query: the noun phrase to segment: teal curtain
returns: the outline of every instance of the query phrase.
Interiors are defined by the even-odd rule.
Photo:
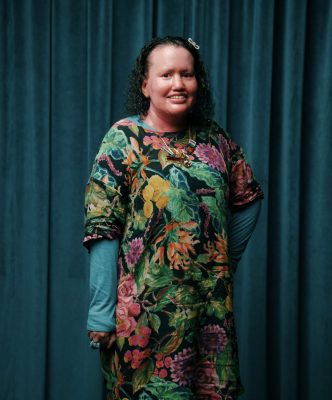
[[[246,391],[243,400],[313,400],[330,398],[332,390],[331,368],[332,352],[332,248],[331,213],[332,179],[332,2],[328,0],[64,0],[0,0],[0,167],[0,217],[1,223],[0,246],[0,400],[43,400],[102,399],[103,391],[98,355],[89,349],[85,329],[88,300],[88,257],[81,244],[83,228],[83,193],[91,165],[101,139],[112,122],[124,116],[123,103],[128,74],[139,49],[153,36],[170,34],[191,37],[199,44],[211,78],[216,104],[216,118],[244,148],[265,193],[265,198],[260,221],[237,273],[235,296],[242,376]]]

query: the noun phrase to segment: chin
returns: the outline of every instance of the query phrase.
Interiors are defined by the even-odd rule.
[[[169,114],[180,117],[180,116],[184,116],[188,114],[192,107],[184,106],[176,106],[178,107],[173,107],[170,109],[169,110]]]

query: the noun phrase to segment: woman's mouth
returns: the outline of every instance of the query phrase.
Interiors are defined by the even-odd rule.
[[[177,104],[181,104],[187,102],[187,95],[183,94],[178,94],[180,95],[173,95],[168,97],[171,103]]]
[[[184,95],[173,95],[175,96],[171,96],[168,98],[175,99],[184,99],[187,97]]]

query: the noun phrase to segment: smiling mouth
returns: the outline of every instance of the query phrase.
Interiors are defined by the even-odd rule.
[[[169,96],[170,99],[184,99],[188,96],[182,95],[176,95],[172,96]]]

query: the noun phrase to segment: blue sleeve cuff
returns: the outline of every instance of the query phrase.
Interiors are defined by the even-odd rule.
[[[115,310],[117,295],[117,264],[119,245],[119,239],[109,240],[104,239],[95,242],[91,245],[90,262],[90,301],[87,324],[87,330],[92,331],[111,332],[115,330]]]

